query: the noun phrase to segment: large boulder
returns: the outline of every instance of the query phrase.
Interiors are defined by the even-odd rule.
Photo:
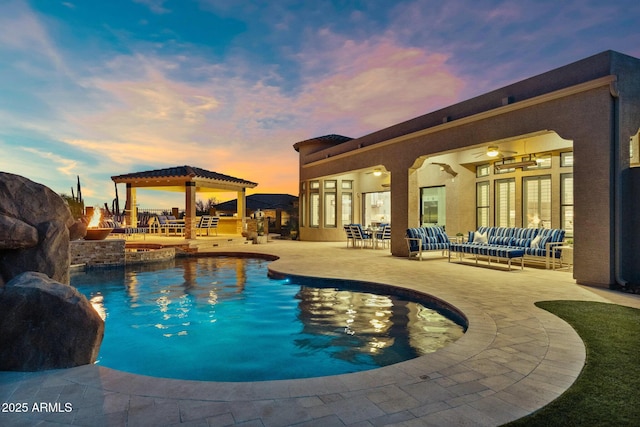
[[[104,322],[86,298],[71,286],[54,281],[42,273],[28,272],[19,275],[0,288],[0,370],[27,371],[74,367],[95,362],[104,335]]]
[[[17,175],[0,172],[0,228],[4,229],[0,234],[0,287],[19,274],[26,271],[36,271],[41,272],[61,283],[69,284],[69,241],[73,238],[80,238],[83,231],[72,216],[66,202],[56,193],[44,186]]]
[[[0,215],[0,249],[21,249],[35,247],[38,243],[38,230],[34,227],[18,219]]]

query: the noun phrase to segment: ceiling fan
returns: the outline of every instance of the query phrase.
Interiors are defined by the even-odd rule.
[[[486,156],[490,158],[497,158],[495,157],[502,158],[507,154],[517,154],[517,151],[505,150],[501,150],[498,146],[492,145],[488,146],[486,150],[481,152],[475,153],[476,157]]]
[[[445,172],[449,174],[454,178],[458,175],[458,173],[454,171],[450,165],[445,163],[432,162],[431,164],[438,165],[440,168],[440,170]]]
[[[371,171],[365,173],[368,174],[372,174],[377,177],[388,174],[388,172],[378,168],[375,169]]]

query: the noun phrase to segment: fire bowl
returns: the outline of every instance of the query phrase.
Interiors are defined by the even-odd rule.
[[[111,233],[112,229],[113,228],[88,228],[86,234],[84,238],[86,240],[103,240]]]

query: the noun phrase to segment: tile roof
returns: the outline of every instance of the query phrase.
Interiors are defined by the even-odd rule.
[[[120,175],[111,177],[113,181],[120,180],[146,178],[171,178],[180,177],[203,178],[211,179],[219,181],[229,182],[239,184],[244,184],[250,186],[256,186],[257,183],[226,175],[196,167],[185,165],[148,171],[138,172]]]

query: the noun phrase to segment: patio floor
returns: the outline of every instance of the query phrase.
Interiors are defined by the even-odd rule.
[[[64,370],[30,373],[0,372],[0,401],[4,403],[28,403],[29,411],[25,413],[0,413],[0,425],[100,425],[279,426],[456,426],[465,425],[496,426],[527,415],[555,399],[571,385],[583,367],[585,352],[583,344],[572,328],[555,316],[534,306],[534,301],[559,299],[611,302],[640,308],[640,296],[575,285],[570,273],[532,268],[506,270],[449,263],[435,254],[421,262],[390,256],[388,250],[347,249],[344,243],[324,243],[275,240],[263,245],[235,245],[232,251],[270,253],[281,257],[269,266],[275,272],[378,282],[418,290],[447,301],[465,313],[469,321],[468,332],[455,343],[434,353],[405,362],[366,372],[310,379],[241,383],[226,383],[172,380],[133,375],[93,365]],[[32,404],[60,402],[62,412],[33,412]],[[232,249],[224,246],[210,249],[213,253]],[[65,403],[71,403],[72,410],[64,413]]]

